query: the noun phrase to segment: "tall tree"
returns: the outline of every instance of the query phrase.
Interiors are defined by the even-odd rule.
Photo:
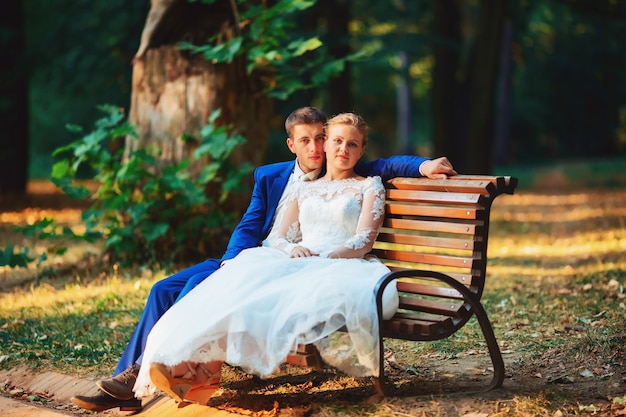
[[[329,55],[335,58],[345,57],[351,53],[349,28],[348,28],[351,16],[351,1],[345,0],[319,1],[303,19],[309,33],[319,33],[322,41],[328,48]],[[328,85],[325,89],[323,108],[328,115],[332,115],[347,111],[353,111],[353,100],[352,96],[350,62],[345,62],[343,70],[336,76],[330,79]]]
[[[494,111],[500,48],[504,21],[507,14],[507,0],[481,0],[478,7],[466,2],[455,0],[435,0],[433,4],[435,19],[435,32],[439,37],[434,49],[435,63],[433,75],[434,137],[436,153],[449,156],[460,172],[490,173],[492,166],[491,156],[494,133]]]
[[[24,57],[24,46],[25,42],[23,1],[3,2],[0,6],[0,30],[2,34],[0,38],[0,123],[2,127],[0,135],[0,195],[25,193],[28,176],[28,110],[27,87],[27,70]]]

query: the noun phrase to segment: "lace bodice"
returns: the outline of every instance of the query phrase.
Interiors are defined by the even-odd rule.
[[[351,179],[330,181],[322,179],[299,184],[289,196],[285,214],[278,228],[278,234],[269,244],[289,254],[296,245],[303,246],[319,254],[323,257],[346,258],[362,257],[371,250],[384,216],[385,190],[380,177],[370,177],[363,179]]]

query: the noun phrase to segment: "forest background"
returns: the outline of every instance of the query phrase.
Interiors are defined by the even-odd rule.
[[[349,109],[362,114],[373,128],[366,158],[384,157],[403,152],[432,156],[448,155],[461,173],[495,173],[520,177],[515,196],[498,197],[490,235],[490,281],[484,298],[507,361],[506,399],[497,392],[482,404],[454,397],[450,407],[500,415],[624,415],[625,294],[626,74],[626,2],[621,0],[338,0],[226,1],[26,0],[0,3],[0,305],[0,363],[4,369],[24,364],[37,370],[52,369],[72,375],[106,376],[115,364],[137,322],[152,283],[174,270],[166,261],[176,261],[180,267],[219,253],[240,214],[221,197],[237,194],[246,205],[251,191],[244,186],[252,165],[292,158],[285,147],[284,118],[293,108],[313,104],[332,114]],[[266,21],[257,12],[240,21],[242,29],[272,27],[275,42],[259,42],[265,58],[293,55],[287,66],[275,59],[258,80],[254,71],[220,87],[221,103],[206,108],[202,129],[164,137],[159,146],[201,138],[200,157],[211,156],[209,176],[192,177],[183,161],[154,174],[160,155],[141,147],[127,153],[127,164],[121,165],[119,137],[130,137],[133,129],[126,121],[138,84],[133,84],[133,73],[146,58],[137,59],[151,4],[191,4],[192,15],[169,28],[183,36],[207,15],[233,18],[232,3],[243,13],[278,6]],[[473,325],[449,342],[396,348],[398,374],[404,379],[411,370],[411,386],[442,383],[438,377],[463,368],[471,382],[490,373],[479,357],[480,331]],[[369,415],[446,415],[442,403],[426,401],[424,413],[409,396],[374,406]],[[316,397],[324,415],[368,415],[359,401],[372,393],[370,384],[357,393],[340,388],[350,408]],[[77,197],[86,196],[67,184],[93,177],[86,200],[69,200],[51,191],[51,178]],[[160,44],[147,57],[165,58],[187,37],[169,38],[161,31]],[[248,100],[236,95],[258,81],[273,81],[290,69],[292,82],[267,83]],[[246,126],[236,116],[256,113],[257,123],[237,136],[227,125]],[[70,170],[79,157],[95,157],[79,172]],[[242,407],[241,393],[233,389],[222,396]],[[231,172],[226,161],[239,150],[250,158],[237,159]],[[21,399],[46,403],[47,399],[18,392]],[[291,393],[280,398],[282,402],[303,400]],[[214,66],[235,67],[237,59]],[[301,38],[294,51],[285,46]],[[478,154],[467,153],[470,142]]]
[[[494,155],[495,165],[552,163],[559,161],[626,156],[626,8],[623,1],[523,0],[509,2],[505,25],[495,109],[500,130],[505,137],[505,151]],[[100,115],[96,105],[111,104],[128,109],[130,104],[132,60],[137,49],[150,5],[148,1],[130,2],[119,0],[95,1],[60,1],[24,0],[22,14],[7,23],[10,13],[3,13],[4,43],[8,42],[9,24],[23,31],[23,38],[13,45],[5,45],[2,61],[3,99],[1,153],[7,156],[13,142],[28,141],[28,177],[49,178],[53,150],[76,138],[65,127],[68,122],[90,127]],[[275,100],[271,114],[271,132],[264,163],[289,157],[285,147],[282,123],[289,111],[301,105],[316,105],[330,113],[353,110],[363,115],[372,126],[373,138],[369,156],[373,158],[407,151],[419,154],[433,154],[433,49],[437,44],[452,42],[433,33],[436,5],[448,6],[448,2],[424,0],[407,1],[325,0],[296,16],[294,32],[303,31],[317,34],[332,55],[348,51],[364,51],[366,57],[348,65],[339,78],[346,86],[331,88],[326,84],[285,100]],[[466,1],[456,8],[462,13],[460,41],[470,43],[477,29],[473,20],[490,2]],[[26,81],[27,108],[9,106],[7,90],[17,86],[15,81]],[[19,121],[27,120],[27,130],[16,137],[8,127]],[[347,19],[347,31],[342,33],[330,26],[334,19]],[[467,45],[457,44],[450,47],[467,50]],[[17,67],[26,80],[14,74]]]

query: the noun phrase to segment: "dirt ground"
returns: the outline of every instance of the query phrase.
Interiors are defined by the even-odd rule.
[[[626,391],[626,369],[624,365],[624,351],[609,359],[592,351],[584,355],[572,357],[558,347],[537,358],[525,358],[519,354],[505,352],[504,356],[507,370],[503,387],[487,392],[481,391],[491,379],[490,360],[485,352],[472,351],[451,357],[435,355],[425,358],[422,365],[406,364],[389,357],[387,363],[388,374],[397,387],[395,395],[383,398],[378,397],[370,379],[357,379],[340,375],[331,369],[318,371],[286,365],[280,374],[266,380],[255,378],[233,368],[226,367],[224,377],[228,381],[210,401],[206,411],[196,415],[209,416],[218,411],[247,416],[348,416],[372,415],[381,416],[463,416],[467,417],[510,416],[626,415],[626,407],[623,402]],[[4,395],[66,414],[85,414],[70,404],[68,399],[53,392],[30,392],[26,382],[17,387],[9,377],[3,384]],[[176,407],[171,406],[171,413],[153,414],[148,407],[140,415],[176,415]],[[106,415],[129,415],[110,411]],[[619,341],[626,346],[626,334]]]
[[[345,408],[347,415],[369,414],[376,408],[375,415],[404,416],[477,416],[510,415],[514,416],[594,414],[605,415],[626,415],[623,401],[614,401],[626,394],[626,369],[624,365],[624,351],[612,358],[603,357],[599,352],[589,352],[585,355],[571,357],[559,348],[555,348],[539,358],[527,358],[514,353],[505,353],[506,377],[502,388],[483,393],[492,376],[490,360],[486,352],[471,351],[451,357],[435,355],[425,358],[421,365],[403,363],[390,356],[387,362],[387,373],[397,387],[395,395],[383,399],[377,396],[370,380],[357,380],[340,376],[331,371],[315,372],[294,376],[291,369],[288,376],[281,376],[268,381],[243,380],[226,388],[221,396],[211,400],[211,405],[228,409],[235,406],[251,410],[270,410],[274,400],[284,408],[299,409],[302,413],[294,415],[333,415],[329,409]],[[626,335],[622,335],[621,344],[626,346]]]

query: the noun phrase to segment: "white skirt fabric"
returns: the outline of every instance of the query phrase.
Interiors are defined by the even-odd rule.
[[[331,259],[322,257],[292,258],[277,249],[259,247],[244,251],[213,274],[177,303],[159,320],[149,335],[135,389],[136,396],[140,398],[155,392],[149,377],[150,363],[175,365],[184,361],[207,362],[218,360],[240,367],[250,373],[263,377],[273,373],[297,344],[315,343],[326,362],[353,376],[378,376],[379,364],[378,325],[373,285],[390,270],[377,260],[353,259]],[[384,294],[384,318],[392,317],[398,306],[398,295],[394,285],[389,285]]]

